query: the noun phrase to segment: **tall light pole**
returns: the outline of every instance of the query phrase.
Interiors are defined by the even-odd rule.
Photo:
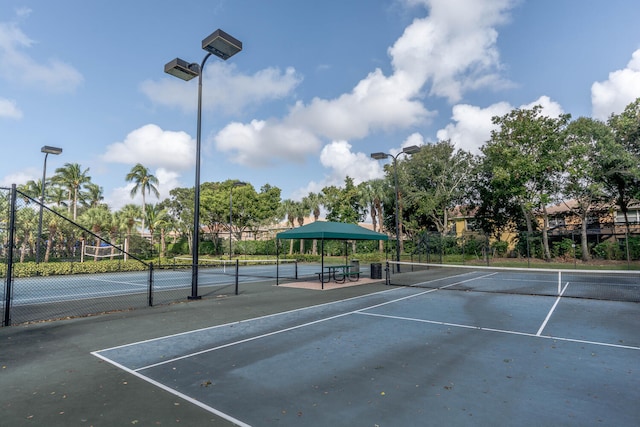
[[[395,193],[395,222],[396,244],[396,260],[400,262],[400,238],[399,215],[399,193],[397,169],[397,159],[400,154],[405,154],[407,155],[414,154],[420,151],[420,147],[414,145],[412,146],[404,147],[403,150],[396,154],[395,156],[390,154],[381,152],[371,153],[371,158],[378,160],[385,159],[389,157],[393,158],[394,181]],[[396,272],[400,273],[400,264],[396,264]]]
[[[44,146],[41,148],[41,152],[45,153],[43,169],[43,173],[41,185],[41,193],[39,213],[38,232],[37,236],[36,249],[36,263],[40,262],[41,243],[42,237],[43,208],[44,202],[45,192],[46,172],[47,158],[49,154],[59,155],[63,151],[62,148],[55,147],[49,146]]]
[[[230,196],[229,201],[230,199],[229,210],[229,259],[233,258],[232,257],[232,202],[232,197],[233,189],[234,187],[238,187],[246,185],[246,182],[237,181],[232,184],[232,185],[230,189]]]
[[[195,186],[193,230],[192,265],[191,294],[188,299],[200,299],[198,292],[198,263],[199,241],[200,183],[201,124],[202,106],[202,76],[205,63],[212,54],[224,60],[229,58],[242,50],[242,42],[219,29],[202,41],[202,49],[208,52],[204,57],[200,65],[196,63],[190,63],[179,58],[176,58],[165,65],[165,72],[183,80],[188,81],[197,76],[198,80],[197,134],[196,141],[196,153]]]

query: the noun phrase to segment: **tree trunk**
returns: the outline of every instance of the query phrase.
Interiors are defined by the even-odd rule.
[[[378,202],[377,205],[378,215],[378,229],[382,234],[383,226],[383,219],[382,204]],[[379,240],[379,249],[380,253],[384,253],[384,242],[381,240]]]
[[[548,216],[547,211],[545,206],[543,206],[543,225],[542,236],[544,255],[544,259],[550,262],[551,258],[549,246],[548,231]]]
[[[49,260],[51,251],[53,244],[53,237],[56,232],[56,228],[54,227],[49,227],[49,236],[47,242],[44,258],[44,262],[47,263]]]
[[[587,223],[588,211],[584,210],[581,227],[581,249],[582,255],[581,257],[582,261],[589,261],[591,258],[589,251],[587,237]]]

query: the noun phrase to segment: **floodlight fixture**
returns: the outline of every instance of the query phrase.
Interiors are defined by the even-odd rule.
[[[414,154],[419,152],[420,151],[420,147],[415,145],[411,145],[413,146],[408,146],[403,148],[402,152],[406,154]]]
[[[374,152],[376,153],[371,153],[370,157],[374,159],[379,160],[385,159],[390,156],[389,155],[385,153],[381,152]]]
[[[51,154],[57,155],[62,153],[62,148],[50,146],[44,146],[40,149],[42,153]]]
[[[190,63],[179,58],[175,58],[175,59],[166,64],[164,68],[164,71],[169,74],[179,78],[185,81],[188,81],[200,75],[199,68],[198,64],[194,63]]]
[[[218,29],[202,41],[202,49],[224,60],[226,60],[242,50],[242,42],[233,37],[220,29]]]

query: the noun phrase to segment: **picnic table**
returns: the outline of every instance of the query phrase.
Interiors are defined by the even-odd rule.
[[[326,283],[332,280],[338,283],[344,283],[348,279],[351,281],[355,281],[359,280],[360,273],[359,269],[352,271],[351,268],[355,266],[349,264],[344,265],[332,265],[324,266],[323,272],[316,273],[320,281]]]

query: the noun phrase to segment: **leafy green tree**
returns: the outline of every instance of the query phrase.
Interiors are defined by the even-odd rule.
[[[443,236],[448,232],[449,222],[449,214],[456,206],[465,202],[471,180],[474,163],[473,155],[463,150],[456,150],[453,144],[449,141],[442,141],[435,144],[426,144],[420,151],[403,161],[404,176],[408,181],[403,187],[406,193],[405,202],[409,208],[419,216],[425,217],[435,225],[439,233]]]
[[[324,204],[328,211],[326,220],[338,222],[352,223],[356,224],[364,219],[364,212],[366,207],[362,206],[358,190],[352,178],[347,176],[345,179],[345,185],[343,189],[335,186],[327,186],[322,189],[323,199],[325,200]]]
[[[529,235],[533,234],[533,222],[536,212],[542,212],[542,234],[544,257],[547,261],[551,257],[547,233],[548,227],[547,205],[560,198],[560,186],[566,152],[564,146],[566,126],[571,116],[567,114],[552,118],[543,115],[542,106],[535,106],[531,109],[516,109],[503,116],[493,118],[493,123],[499,127],[491,132],[491,138],[482,149],[486,161],[492,166],[490,187],[499,190],[501,197],[511,199],[510,203],[516,203],[521,209]]]
[[[640,158],[640,97],[627,106],[621,114],[612,114],[607,122],[614,134],[615,144],[604,147],[602,151],[603,165],[605,171],[604,180],[607,187],[615,195],[617,204],[625,217],[627,232],[630,231],[628,216],[629,205],[632,200],[640,198],[640,170],[639,166]]]
[[[150,194],[152,193],[157,197],[159,197],[159,192],[157,188],[159,182],[157,178],[149,172],[151,171],[138,162],[125,177],[127,182],[133,182],[134,186],[131,191],[130,194],[132,198],[140,192],[142,196],[142,212],[146,212],[146,194]],[[143,215],[142,221],[141,236],[145,229],[145,219]]]
[[[603,162],[599,160],[599,155],[605,147],[615,143],[611,130],[606,124],[594,119],[581,117],[569,124],[567,130],[566,149],[567,155],[565,165],[566,172],[562,192],[566,197],[575,202],[571,204],[565,204],[581,221],[581,255],[583,261],[588,261],[590,257],[587,238],[587,232],[589,217],[600,214],[605,207],[603,204],[606,194],[603,180],[602,167]]]
[[[190,252],[192,254],[193,246],[193,225],[194,203],[195,192],[193,188],[175,188],[170,191],[170,195],[169,199],[162,202],[167,210],[169,215],[172,219],[174,225],[174,229],[183,237],[187,239]]]

